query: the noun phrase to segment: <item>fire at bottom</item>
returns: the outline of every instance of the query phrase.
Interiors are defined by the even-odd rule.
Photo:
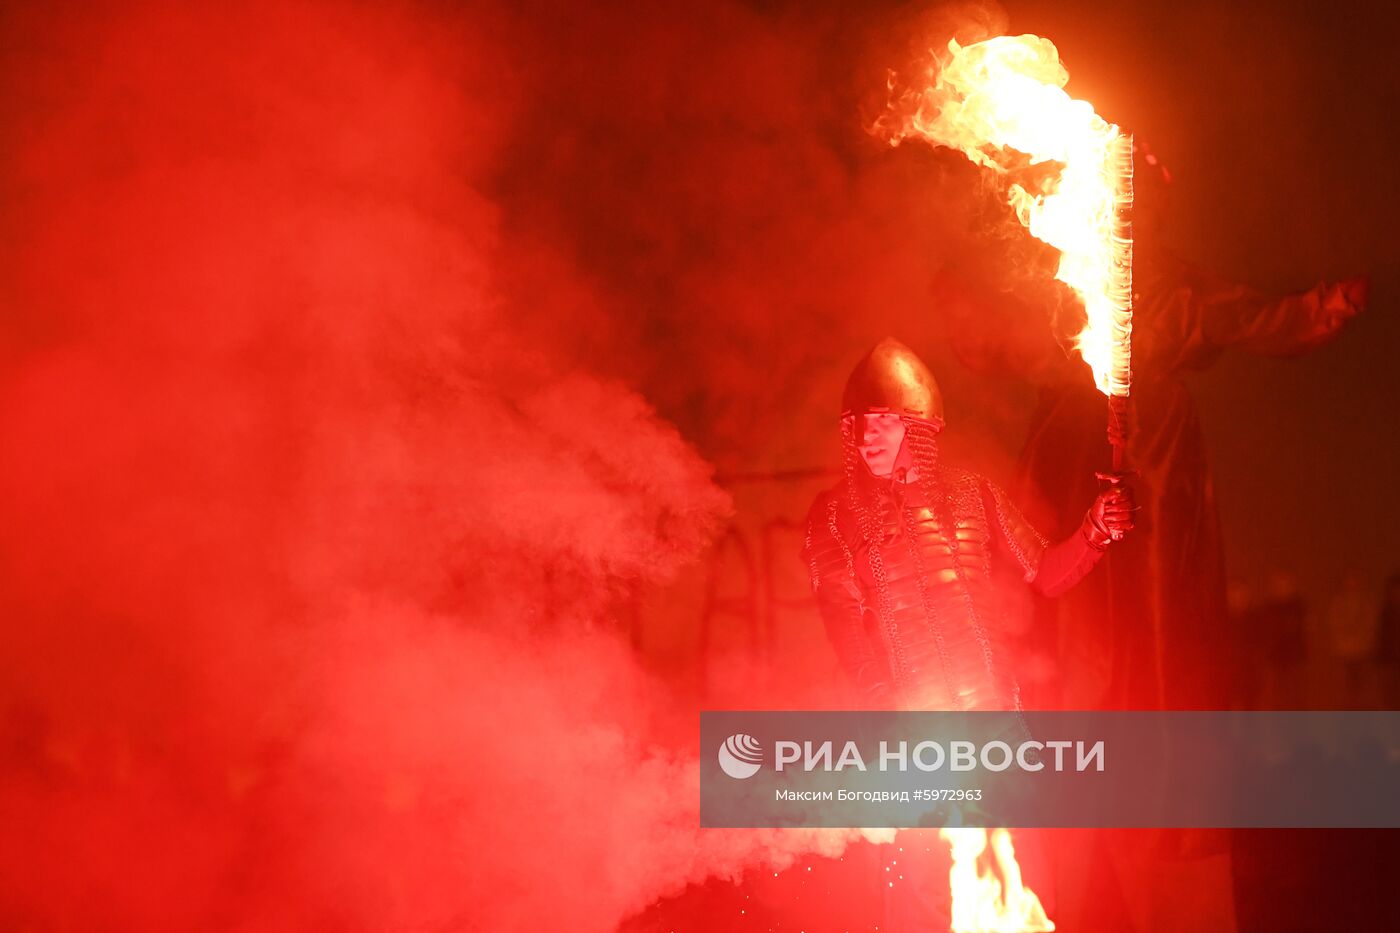
[[[1021,868],[1016,858],[1011,833],[1008,829],[951,828],[940,830],[940,837],[949,843],[953,863],[949,873],[951,896],[951,930],[955,933],[1044,933],[1056,929],[1035,892],[1024,883]]]
[[[861,831],[870,846],[852,847],[838,857],[817,859],[782,872],[772,872],[770,885],[744,884],[737,912],[746,921],[768,919],[768,929],[786,928],[791,921],[794,929],[893,931],[897,933],[1044,933],[1057,929],[1036,891],[1026,883],[1026,875],[1043,876],[1046,866],[1032,853],[1024,866],[1018,859],[1011,830],[959,827],[940,829],[869,829]],[[770,910],[773,905],[798,906],[820,891],[821,920],[784,920]],[[661,926],[627,927],[628,931],[671,929],[675,916]],[[712,903],[704,915],[708,925],[719,912]]]

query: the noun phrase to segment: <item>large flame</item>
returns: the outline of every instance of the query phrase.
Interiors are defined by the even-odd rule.
[[[1007,177],[1008,201],[1029,233],[1061,252],[1056,278],[1072,288],[1085,306],[1086,324],[1076,339],[1076,347],[1091,370],[1096,387],[1109,396],[1127,396],[1130,384],[1132,238],[1128,221],[1132,202],[1132,138],[1100,117],[1088,102],[1071,98],[1063,89],[1069,77],[1052,42],[1038,36],[998,37],[964,47],[950,40],[947,59],[930,70],[923,84],[903,92],[881,123],[893,144],[912,137],[960,151],[975,163]],[[951,846],[952,930],[956,933],[1024,933],[1055,930],[1036,894],[1024,884],[1009,830],[947,829],[940,834]],[[1058,172],[1020,172],[1039,165]]]
[[[955,933],[1044,933],[1055,929],[1035,893],[1024,885],[1009,831],[1001,828],[990,831],[978,828],[949,828],[940,831],[940,836],[950,844],[952,859],[950,881],[952,897],[950,929]]]
[[[1006,176],[1014,167],[1058,162],[1063,166],[1047,187],[1009,180],[1009,200],[1019,219],[1035,237],[1057,248],[1062,253],[1056,277],[1080,295],[1088,319],[1075,344],[1104,394],[1127,396],[1130,380],[1131,280],[1131,234],[1126,222],[1132,198],[1131,138],[1096,114],[1089,102],[1072,99],[1063,89],[1069,77],[1051,41],[1031,35],[997,37],[963,47],[950,40],[949,59],[930,71],[925,82],[903,93],[881,124],[894,144],[911,137],[958,150],[974,162]]]

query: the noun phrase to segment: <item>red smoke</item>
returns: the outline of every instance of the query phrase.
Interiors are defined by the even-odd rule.
[[[833,149],[819,127],[856,100],[807,92],[823,77],[825,20],[808,26],[724,5],[682,28],[644,7],[574,22],[490,10],[307,4],[175,5],[4,14],[5,320],[0,335],[3,513],[0,678],[0,927],[19,929],[604,929],[689,881],[843,844],[841,834],[698,833],[691,721],[615,636],[611,610],[626,591],[664,581],[699,551],[728,507],[705,462],[629,385],[642,385],[710,450],[738,462],[809,457],[825,404],[776,405],[779,398],[819,399],[855,347],[927,300],[928,231],[913,236],[892,183],[851,170],[869,151]]]
[[[695,874],[693,765],[652,744],[657,693],[604,626],[612,581],[658,582],[695,553],[725,505],[702,460],[630,390],[582,371],[542,324],[593,300],[581,282],[525,309],[503,294],[498,271],[522,260],[502,238],[498,209],[477,190],[508,119],[507,70],[482,21],[291,4],[254,5],[223,14],[171,4],[130,14],[115,7],[82,20],[10,14],[5,80],[13,145],[5,166],[8,313],[3,335],[4,519],[3,785],[0,926],[35,929],[534,929],[568,916],[576,929],[602,928]],[[607,791],[626,805],[602,808],[588,798]]]

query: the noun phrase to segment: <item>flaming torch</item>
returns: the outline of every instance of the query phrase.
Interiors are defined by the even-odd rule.
[[[893,79],[891,109],[876,126],[895,145],[910,137],[959,151],[972,161],[1007,179],[1008,202],[1029,233],[1060,251],[1056,278],[1075,291],[1085,309],[1085,323],[1074,342],[1098,389],[1109,398],[1108,431],[1114,473],[1101,475],[1110,482],[1120,482],[1128,433],[1128,400],[1131,381],[1133,138],[1100,117],[1088,102],[1071,98],[1063,89],[1069,77],[1052,42],[1039,36],[998,37],[966,46],[950,41],[946,58],[926,72],[925,79],[896,96]],[[955,933],[1004,933],[1055,929],[1033,891],[1022,883],[1008,830],[959,829],[942,831],[951,848],[952,927]],[[1022,173],[1026,167],[1059,165],[1058,173]],[[1027,186],[1030,174],[1050,182]]]
[[[924,81],[900,94],[875,129],[885,132],[893,146],[910,137],[960,151],[971,161],[1009,178],[1007,201],[1030,234],[1061,252],[1056,277],[1080,297],[1087,319],[1074,342],[1096,385],[1110,399],[1108,432],[1115,474],[1122,470],[1128,430],[1128,401],[1131,379],[1132,281],[1132,137],[1098,116],[1088,102],[1071,98],[1063,89],[1069,77],[1052,42],[1039,36],[1001,36],[965,46],[950,40],[947,59],[929,70]],[[1048,185],[1031,188],[1009,176],[1028,162],[1032,166],[1056,163],[1062,167]]]

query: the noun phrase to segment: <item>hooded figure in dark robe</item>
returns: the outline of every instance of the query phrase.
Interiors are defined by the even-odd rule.
[[[1127,455],[1144,515],[1136,532],[1094,578],[1046,609],[1057,632],[1060,694],[1057,705],[1073,709],[1208,709],[1229,707],[1233,653],[1225,603],[1224,551],[1204,440],[1196,408],[1183,380],[1184,373],[1209,367],[1227,348],[1268,355],[1297,354],[1327,341],[1365,302],[1365,285],[1358,280],[1321,284],[1303,293],[1277,299],[1216,279],[1172,257],[1140,250],[1135,272],[1132,420]],[[1107,404],[1077,362],[1067,359],[1041,383],[1040,398],[1019,463],[1019,490],[1034,517],[1051,531],[1072,525],[1074,513],[1063,504],[1093,491],[1095,471],[1108,468],[1110,453],[1104,437]]]
[[[1267,356],[1297,355],[1326,343],[1367,303],[1365,278],[1319,283],[1304,292],[1278,297],[1213,276],[1160,249],[1152,232],[1166,203],[1171,176],[1146,150],[1138,152],[1139,213],[1134,275],[1132,414],[1126,458],[1142,513],[1133,534],[1082,584],[1055,601],[1040,601],[1032,630],[1046,640],[1058,666],[1053,691],[1033,699],[1036,707],[1072,709],[1229,709],[1240,663],[1252,663],[1228,623],[1223,545],[1205,441],[1184,374],[1208,368],[1229,349]],[[957,356],[973,369],[1006,371],[1038,386],[1039,399],[1019,461],[1016,490],[1032,521],[1053,535],[1073,526],[1079,516],[1069,504],[1095,490],[1094,475],[1112,462],[1105,436],[1107,404],[1080,358],[1062,349],[1071,335],[1053,316],[1027,306],[1011,313],[974,299],[959,312],[950,300]],[[1079,929],[1174,930],[1190,916],[1193,928],[1234,929],[1228,831],[1065,830],[1056,847],[1073,855],[1060,859],[1090,872],[1078,880],[1064,880],[1058,901],[1064,922]]]

